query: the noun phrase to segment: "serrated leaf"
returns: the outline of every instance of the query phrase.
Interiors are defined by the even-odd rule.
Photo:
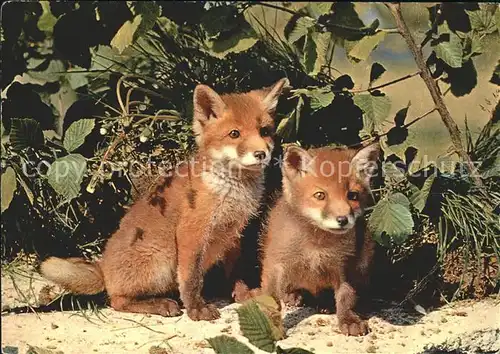
[[[285,332],[283,321],[280,309],[279,311],[279,306],[275,299],[268,295],[260,295],[249,300],[248,299],[246,303],[254,302],[270,321],[274,339],[277,340],[284,338]]]
[[[465,10],[469,18],[472,30],[475,30],[486,33],[492,33],[497,30],[495,23],[495,20],[491,12],[486,9],[481,9],[472,11]]]
[[[69,125],[71,126],[66,130],[64,137],[63,144],[65,148],[68,152],[74,151],[84,143],[86,136],[90,134],[94,128],[95,124],[95,119],[81,119]]]
[[[440,42],[435,46],[434,50],[437,57],[441,59],[447,64],[453,68],[458,68],[462,66],[462,56],[463,50],[460,38],[454,33],[450,32],[449,35],[449,41],[444,41]]]
[[[421,213],[425,206],[431,189],[433,184],[436,177],[436,173],[427,178],[422,187],[419,191],[418,188],[415,192],[410,195],[410,200],[412,205]]]
[[[373,35],[369,35],[365,36],[360,40],[356,42],[352,48],[348,52],[348,56],[360,60],[366,60],[372,52],[385,38],[386,32],[381,31]]]
[[[238,314],[240,328],[243,334],[249,341],[253,345],[260,349],[272,353],[276,347],[275,341],[279,338],[274,338],[275,334],[271,322],[259,308],[255,302],[250,302],[245,304],[236,310]]]
[[[234,353],[243,354],[253,354],[254,352],[247,346],[243,343],[239,342],[236,338],[225,335],[221,335],[208,339],[207,340],[214,351],[218,354],[236,354]]]
[[[1,176],[1,213],[8,209],[13,199],[17,186],[16,173],[12,167],[8,167],[5,171]]]
[[[389,113],[391,106],[391,102],[389,98],[385,95],[379,96],[367,93],[368,94],[358,94],[354,96],[354,102],[364,113],[363,118],[364,126],[363,130],[370,134],[375,130],[381,130],[384,121],[387,117]]]
[[[289,42],[293,44],[301,38],[308,34],[310,28],[314,26],[316,24],[316,20],[313,18],[306,16],[298,18],[293,27],[287,38]]]
[[[12,118],[12,124],[10,134],[10,142],[14,150],[18,151],[29,147],[36,148],[41,147],[44,143],[44,137],[39,123],[35,120],[30,118],[26,118],[22,119]]]
[[[313,352],[300,348],[290,348],[284,349],[278,346],[277,349],[277,354],[314,354]]]
[[[386,71],[385,67],[381,64],[377,62],[376,62],[372,64],[370,72],[370,86],[383,75]]]
[[[403,243],[409,235],[413,232],[414,222],[409,208],[410,202],[407,197],[400,193],[394,193],[379,201],[374,208],[369,218],[368,225],[373,234],[373,239],[381,244],[388,245],[386,238],[387,236],[397,244]]]
[[[72,154],[56,159],[51,165],[47,176],[49,183],[56,192],[65,198],[65,201],[69,201],[78,196],[81,189],[81,184],[86,171],[86,160],[81,154]]]
[[[134,34],[138,29],[142,21],[142,15],[138,14],[140,15],[135,16],[132,21],[128,20],[122,25],[113,38],[110,43],[112,47],[117,49],[120,54],[130,45],[134,42]]]
[[[57,22],[57,18],[52,14],[50,7],[50,2],[48,1],[41,1],[39,2],[42,8],[42,14],[38,20],[37,25],[38,28],[42,31],[48,33],[52,33],[53,31],[54,26]]]

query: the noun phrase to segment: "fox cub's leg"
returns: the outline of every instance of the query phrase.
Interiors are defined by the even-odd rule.
[[[111,296],[111,306],[118,311],[140,313],[144,313],[155,314],[167,317],[180,316],[182,312],[177,302],[167,298],[160,298],[140,299],[132,297],[119,296]]]
[[[346,282],[342,282],[335,290],[335,295],[337,315],[340,329],[343,334],[357,336],[368,334],[369,329],[367,323],[360,318],[359,315],[354,312],[354,308],[356,303],[356,291]]]
[[[278,305],[278,309],[281,310],[281,301],[284,297],[285,291],[285,285],[283,281],[283,274],[284,272],[282,266],[277,266],[268,268],[264,265],[262,277],[262,293],[269,295],[274,298]]]
[[[203,288],[205,268],[212,261],[210,255],[207,251],[208,245],[206,244],[208,235],[205,235],[207,222],[201,222],[198,220],[191,220],[191,223],[181,225],[178,230],[177,234],[178,248],[178,263],[177,274],[180,296],[189,317],[193,320],[212,320],[220,317],[220,313],[214,305],[206,303],[201,294]]]

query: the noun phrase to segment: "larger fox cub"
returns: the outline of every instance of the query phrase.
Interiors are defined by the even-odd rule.
[[[47,278],[78,294],[93,294],[106,290],[113,308],[120,311],[176,316],[181,314],[178,302],[163,296],[178,289],[188,315],[192,320],[210,320],[220,317],[216,307],[205,302],[201,295],[204,273],[217,262],[223,261],[226,275],[234,280],[233,267],[240,253],[240,233],[252,216],[257,212],[263,190],[263,169],[270,162],[273,145],[272,137],[274,129],[273,117],[278,99],[288,79],[281,79],[270,87],[239,94],[220,95],[206,85],[198,85],[194,91],[194,108],[193,125],[198,151],[191,160],[180,165],[172,176],[163,177],[154,190],[137,201],[122,219],[119,228],[108,241],[100,261],[93,263],[77,258],[64,259],[52,257],[41,263],[40,271]]]
[[[279,302],[297,289],[304,289],[315,295],[327,288],[334,288],[336,308],[340,330],[347,335],[362,335],[368,332],[367,324],[354,312],[357,288],[367,283],[369,270],[374,248],[374,244],[361,216],[370,195],[369,188],[369,177],[378,157],[379,149],[376,143],[358,150],[334,148],[324,148],[305,150],[297,146],[291,146],[285,152],[282,168],[283,174],[283,193],[270,213],[266,230],[262,240],[262,276],[261,291],[271,295]]]

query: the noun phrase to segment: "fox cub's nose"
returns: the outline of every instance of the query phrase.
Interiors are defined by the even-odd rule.
[[[255,151],[254,153],[254,157],[258,160],[264,160],[266,157],[266,152],[262,151]]]
[[[341,216],[337,217],[337,222],[339,223],[340,227],[343,227],[347,225],[348,223],[348,218],[345,216]]]

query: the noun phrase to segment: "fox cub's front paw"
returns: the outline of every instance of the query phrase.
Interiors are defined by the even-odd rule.
[[[187,309],[187,314],[189,318],[195,321],[204,320],[208,321],[213,320],[220,318],[220,313],[216,307],[212,304],[201,303],[196,306]]]
[[[339,327],[342,333],[346,335],[355,336],[362,336],[368,334],[369,328],[367,322],[361,319],[358,315],[354,313],[350,313],[349,315],[339,318]]]

